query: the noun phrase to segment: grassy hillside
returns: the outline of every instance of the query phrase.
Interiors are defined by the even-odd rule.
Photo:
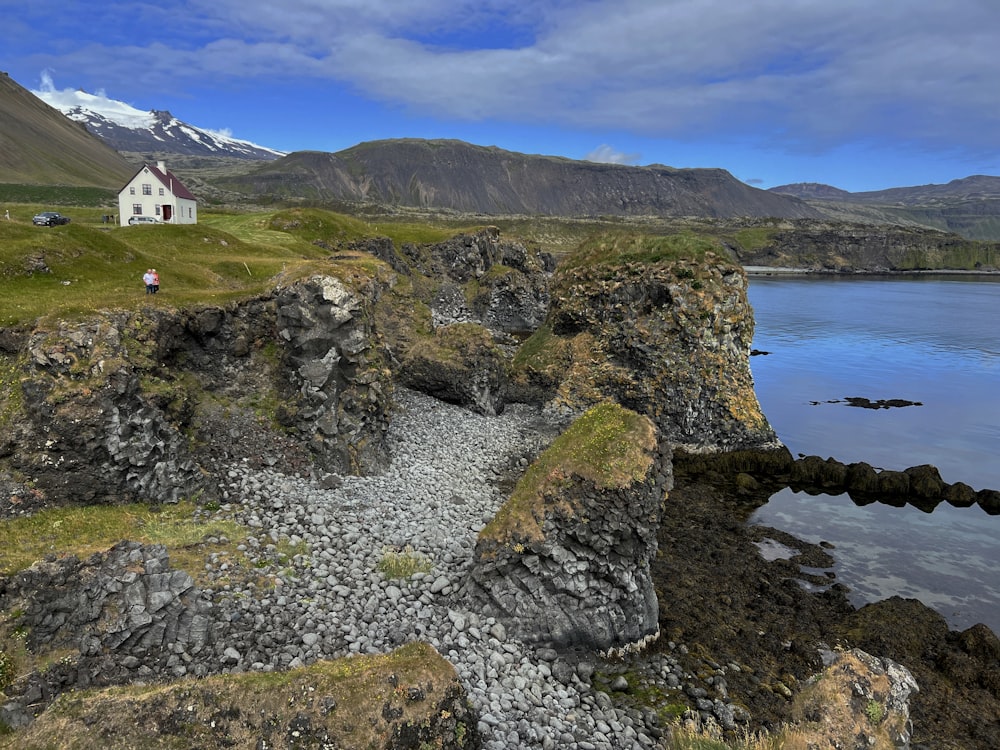
[[[91,186],[119,189],[135,170],[123,157],[85,129],[39,99],[4,73],[0,73],[0,181],[13,184],[40,185]]]
[[[198,225],[110,226],[102,223],[103,208],[91,206],[59,206],[60,212],[72,218],[71,224],[57,227],[34,227],[30,217],[52,204],[7,204],[13,221],[0,220],[0,326],[24,325],[38,318],[79,318],[103,309],[136,309],[150,304],[178,307],[195,304],[218,304],[268,291],[277,283],[322,270],[331,270],[330,255],[356,240],[377,235],[390,237],[396,245],[440,242],[460,232],[477,230],[481,225],[456,221],[434,223],[406,218],[376,222],[318,209],[297,209],[250,213],[201,213]],[[161,292],[155,297],[146,296],[141,275],[152,266],[161,275]]]
[[[329,251],[289,234],[255,227],[246,217],[220,218],[197,225],[165,225],[130,227],[109,227],[100,223],[101,209],[66,209],[62,212],[72,217],[72,224],[56,227],[35,227],[29,223],[35,208],[19,205],[11,213],[26,218],[8,222],[0,220],[0,326],[26,323],[38,318],[83,317],[97,310],[119,308],[134,309],[151,304],[169,306],[220,303],[272,289],[277,277],[308,273],[329,256]],[[153,266],[161,275],[161,293],[155,297],[146,297],[141,274]],[[248,240],[225,230],[228,223]]]

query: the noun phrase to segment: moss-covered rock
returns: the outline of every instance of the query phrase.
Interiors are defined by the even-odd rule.
[[[329,747],[416,750],[429,747],[458,750],[480,747],[476,717],[469,705],[453,667],[428,644],[412,643],[388,654],[346,658],[283,672],[211,676],[200,680],[71,692],[63,695],[30,725],[0,738],[0,748],[38,749],[54,747],[122,749],[178,747],[218,748],[237,747],[266,747],[286,750]]]
[[[525,640],[561,647],[578,646],[606,651],[634,647],[658,635],[657,604],[648,567],[656,552],[656,538],[662,506],[671,482],[669,459],[659,451],[655,428],[649,419],[608,402],[582,414],[530,467],[496,517],[479,534],[473,567],[463,593],[480,608],[506,622],[509,630]]]
[[[547,345],[564,354],[548,361],[537,355],[520,359],[514,377],[519,382],[538,381],[541,374],[560,379],[551,404],[576,414],[607,398],[651,418],[665,440],[700,450],[725,450],[779,445],[763,414],[754,392],[748,360],[754,320],[746,295],[747,280],[743,270],[717,256],[706,242],[682,238],[671,243],[662,237],[656,242],[627,238],[607,240],[602,246],[586,245],[562,264],[553,278],[552,305],[546,324]]]
[[[474,322],[438,327],[433,335],[418,340],[404,352],[400,353],[401,360],[400,379],[405,385],[445,401],[465,406],[478,413],[493,416],[503,411],[507,389],[507,356],[496,344],[487,329]]]

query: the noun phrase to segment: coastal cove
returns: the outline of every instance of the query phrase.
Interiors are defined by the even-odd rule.
[[[898,277],[752,276],[748,292],[756,320],[752,366],[758,398],[772,426],[794,455],[816,455],[846,462],[865,461],[878,468],[900,470],[923,463],[937,466],[945,482],[964,482],[977,489],[1000,487],[1000,472],[994,459],[1000,452],[1000,402],[995,391],[1000,371],[1000,334],[995,325],[1000,309],[1000,278],[989,276],[926,275]],[[941,613],[953,629],[964,629],[980,621],[1000,633],[1000,587],[995,578],[995,562],[1000,554],[1000,517],[987,515],[979,508],[954,508],[942,502],[932,513],[880,504],[855,505],[848,496],[809,495],[784,489],[753,515],[749,523],[775,527],[811,542],[832,543],[837,580],[851,589],[850,600],[857,606],[896,595],[919,600]],[[913,405],[877,409],[852,407],[847,398],[901,399]]]

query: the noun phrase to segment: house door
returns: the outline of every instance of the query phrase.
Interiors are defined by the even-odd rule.
[[[172,217],[172,205],[162,205],[163,219],[164,222],[169,222]]]

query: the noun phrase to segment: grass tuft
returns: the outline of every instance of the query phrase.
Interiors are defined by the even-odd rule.
[[[617,404],[608,402],[591,408],[577,419],[532,464],[516,486],[510,498],[480,533],[480,537],[496,541],[535,540],[541,538],[541,522],[545,514],[545,495],[558,493],[559,487],[573,476],[592,482],[599,490],[621,487],[644,478],[653,460],[651,453],[656,444],[655,428],[649,419]]]
[[[428,573],[432,568],[432,562],[427,556],[414,550],[412,546],[408,545],[401,550],[384,547],[382,556],[377,566],[378,570],[389,579],[408,579],[417,573]]]

